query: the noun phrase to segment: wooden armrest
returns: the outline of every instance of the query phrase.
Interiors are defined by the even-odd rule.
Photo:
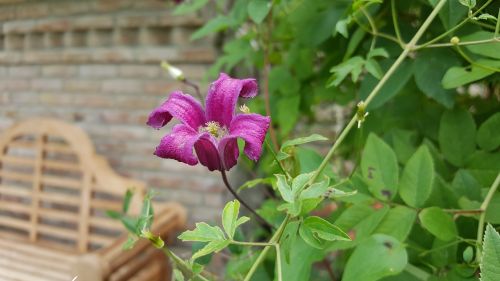
[[[124,234],[116,241],[111,245],[96,252],[99,256],[102,263],[101,270],[105,277],[124,265],[134,260],[139,255],[145,251],[148,247],[152,247],[149,241],[141,238],[132,249],[125,251],[121,248],[128,238],[128,234]],[[186,209],[177,203],[155,204],[155,215],[153,224],[151,228],[152,233],[160,236],[164,239],[168,240],[169,236],[176,232],[185,228],[186,218]]]

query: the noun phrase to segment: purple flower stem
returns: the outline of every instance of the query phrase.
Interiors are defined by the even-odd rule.
[[[274,228],[273,225],[268,222],[262,217],[251,207],[236,193],[229,183],[224,169],[220,170],[222,177],[223,181],[225,185],[230,192],[234,197],[236,199],[249,211],[256,217],[259,222],[266,230],[270,230]]]
[[[205,99],[203,95],[201,93],[199,86],[195,83],[187,79],[184,79],[183,82],[188,86],[192,87],[194,89],[197,96],[201,103],[202,107],[204,106],[203,102]]]

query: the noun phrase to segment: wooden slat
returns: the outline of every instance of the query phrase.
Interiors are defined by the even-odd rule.
[[[72,206],[78,206],[79,202],[79,198],[75,196],[68,195],[60,193],[54,193],[44,192],[39,194],[40,201],[41,200],[47,202],[63,204],[63,205]]]
[[[7,269],[19,273],[27,274],[35,277],[36,278],[42,278],[42,280],[70,280],[70,274],[66,269],[66,273],[60,270],[56,270],[53,268],[48,268],[45,266],[30,262],[24,257],[18,257],[17,261],[13,256],[9,255],[9,256],[3,258],[0,256],[0,269]],[[32,276],[31,278],[22,280],[34,280]],[[71,267],[68,264],[67,267]]]
[[[98,217],[92,216],[94,217],[90,217],[89,221],[91,226],[92,226],[104,229],[109,229],[116,230],[120,231],[125,229],[122,223],[116,220],[111,219],[111,218]]]
[[[122,206],[122,203],[120,202],[107,200],[101,199],[95,199],[95,198],[90,202],[90,206],[93,208],[105,210],[114,210],[118,211],[121,210]]]
[[[36,149],[35,144],[37,144],[33,141],[18,140],[16,141],[9,142],[7,146],[10,150],[11,148],[16,149],[24,149],[28,150],[28,149],[32,150]]]
[[[30,228],[30,223],[27,221],[20,220],[11,218],[10,217],[0,216],[0,225],[25,230],[29,230]]]
[[[43,156],[43,147],[46,137],[43,135],[39,134],[36,139],[36,150],[37,148],[35,159],[34,173],[33,177],[31,209],[31,224],[30,233],[29,238],[30,236],[30,241],[34,242],[37,238],[38,220],[38,213],[37,213],[39,206],[39,197],[41,186],[41,179],[42,165],[41,167]]]
[[[40,178],[43,185],[44,184],[57,187],[68,188],[79,190],[82,186],[82,182],[74,179],[52,176],[44,175]]]
[[[101,245],[102,246],[109,245],[114,241],[116,240],[118,236],[115,237],[102,235],[93,233],[89,234],[89,242],[92,243],[96,243]]]
[[[78,165],[73,162],[63,161],[58,161],[45,159],[43,163],[43,167],[45,168],[58,170],[74,172],[78,172],[82,170],[82,168]]]
[[[70,230],[70,229],[53,226],[52,225],[38,224],[37,229],[39,233],[47,234],[48,235],[57,237],[70,240],[75,240],[78,238],[78,234],[76,230]]]
[[[15,202],[6,201],[2,201],[1,203],[0,201],[0,210],[5,211],[15,212],[19,213],[30,214],[31,208],[29,205],[19,203]]]
[[[48,152],[53,152],[65,154],[75,154],[75,153],[71,147],[67,145],[63,144],[55,143],[48,143],[44,145],[44,150]]]
[[[44,217],[52,219],[65,221],[70,222],[76,222],[78,219],[78,215],[75,213],[67,211],[57,210],[45,208],[39,208],[38,213],[39,211],[40,217]]]
[[[32,174],[26,174],[14,172],[12,171],[0,170],[0,178],[2,178],[12,180],[16,180],[20,181],[27,182],[31,183],[33,181],[33,177]]]
[[[0,185],[0,194],[2,194],[19,197],[31,197],[32,192],[31,191],[31,190],[22,189],[19,187],[4,185]]]
[[[26,157],[15,156],[11,155],[4,155],[0,156],[0,162],[3,164],[10,164],[24,166],[30,166],[30,167],[34,166],[35,162],[35,159]]]

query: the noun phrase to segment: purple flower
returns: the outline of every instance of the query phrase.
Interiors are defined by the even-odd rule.
[[[255,79],[235,79],[222,72],[218,79],[211,84],[206,101],[206,113],[202,108],[201,104],[191,96],[178,91],[173,92],[166,101],[149,115],[147,124],[155,129],[159,129],[164,126],[173,118],[179,119],[180,124],[174,126],[171,132],[163,137],[154,154],[163,158],[173,159],[191,165],[195,165],[199,162],[211,171],[218,170],[228,170],[236,164],[239,154],[237,139],[241,137],[245,142],[244,153],[251,159],[255,161],[261,156],[263,142],[270,123],[269,117],[251,113],[235,114],[235,108],[238,97],[251,98],[257,95],[258,87]],[[196,157],[192,150],[196,151]]]

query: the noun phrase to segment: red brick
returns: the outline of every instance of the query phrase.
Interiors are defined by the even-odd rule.
[[[159,64],[157,65],[123,65],[119,66],[119,75],[123,77],[148,78],[156,78],[160,76],[160,72],[162,71],[160,66]]]
[[[10,77],[19,78],[33,78],[38,76],[39,74],[39,66],[29,65],[27,66],[13,66],[9,67],[9,75]]]
[[[91,77],[96,78],[111,77],[115,77],[117,74],[117,67],[113,65],[81,65],[79,68],[79,73],[81,77]]]
[[[77,72],[77,68],[76,66],[68,65],[43,65],[42,68],[42,75],[46,77],[70,77],[74,76]]]
[[[141,80],[119,79],[110,79],[112,80],[107,80],[103,81],[103,85],[102,90],[107,92],[126,93],[141,93],[142,91],[143,82]]]
[[[63,85],[64,90],[72,92],[97,92],[101,89],[101,85],[102,85],[101,81],[94,79],[65,79],[64,82],[64,87]]]
[[[51,90],[58,90],[62,89],[62,81],[58,79],[52,79],[49,78],[45,79],[33,79],[31,85],[34,90],[46,91]]]

